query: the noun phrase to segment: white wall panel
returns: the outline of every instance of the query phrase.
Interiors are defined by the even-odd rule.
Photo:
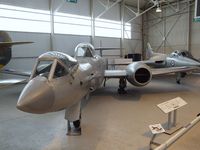
[[[74,56],[74,50],[76,46],[80,43],[84,42],[88,42],[86,43],[90,42],[90,37],[86,36],[80,36],[72,35],[68,35],[56,34],[54,37],[54,50],[55,50],[66,53],[72,56]]]
[[[43,53],[50,50],[50,36],[49,34],[35,33],[16,32],[15,32],[8,32],[13,41],[30,41],[34,42],[33,44],[29,44],[19,45],[13,46],[13,57],[27,57],[38,56]]]
[[[6,67],[6,68],[13,69],[21,71],[32,71],[33,65],[34,67],[35,61],[37,59],[28,58],[24,58],[22,59],[11,59],[11,60]]]

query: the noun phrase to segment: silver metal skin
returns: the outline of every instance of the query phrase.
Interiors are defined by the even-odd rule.
[[[28,83],[22,91],[17,103],[17,108],[23,111],[31,113],[40,114],[62,110],[66,108],[65,117],[68,121],[68,135],[80,135],[81,133],[80,123],[81,115],[81,101],[87,97],[91,91],[92,92],[101,86],[104,78],[120,78],[118,93],[121,94],[125,94],[126,80],[128,80],[132,85],[139,86],[145,86],[150,82],[153,75],[157,75],[170,73],[175,72],[190,71],[192,68],[184,67],[177,67],[161,69],[153,69],[148,66],[145,61],[135,62],[128,65],[125,70],[106,70],[107,65],[107,61],[103,58],[97,55],[96,55],[94,47],[90,44],[86,43],[80,43],[75,49],[75,57],[73,58],[66,54],[59,52],[53,51],[47,52],[39,56],[33,69],[32,74]],[[70,127],[72,122],[75,128]]]
[[[147,52],[149,59],[149,60],[144,61],[145,63],[146,64],[153,68],[163,68],[163,69],[167,68],[171,68],[171,70],[176,68],[177,67],[186,67],[190,70],[191,68],[191,70],[195,70],[199,69],[200,65],[200,61],[196,59],[187,51],[181,51],[177,50],[168,55],[166,54],[158,53],[154,53],[149,43],[147,45]],[[180,84],[181,78],[185,77],[187,74],[188,70],[186,69],[182,70],[184,71],[179,71],[176,75],[176,80],[177,84]],[[192,68],[193,66],[193,69]]]
[[[175,61],[174,68],[176,69],[167,68],[163,71],[162,69],[158,69],[154,70],[148,66],[146,61],[134,62],[127,66],[126,70],[106,70],[106,60],[101,57],[96,55],[94,47],[90,44],[86,43],[80,43],[75,49],[75,58],[63,53],[54,51],[48,52],[43,54],[39,57],[33,70],[29,83],[25,87],[22,92],[20,96],[17,104],[17,108],[23,111],[31,113],[44,113],[56,111],[69,108],[78,103],[89,93],[95,90],[100,87],[103,81],[104,77],[109,78],[119,78],[123,80],[122,84],[125,84],[123,79],[127,79],[132,85],[139,86],[145,86],[151,81],[152,75],[167,74],[167,73],[188,71],[191,69],[185,68],[179,66],[187,65],[188,66],[199,65],[199,62],[191,58],[180,55],[180,53],[176,52],[171,54],[170,56],[166,57],[165,68],[171,65],[170,61]],[[48,62],[45,64],[40,65],[41,61],[42,62]],[[57,75],[55,74],[61,73],[61,75]],[[59,71],[59,66],[61,70],[59,73]],[[186,59],[188,63],[185,62]]]
[[[177,50],[168,55],[166,54],[158,53],[154,53],[149,43],[148,42],[147,54],[148,52],[149,60],[145,61],[146,64],[152,67],[157,68],[161,68],[176,67],[180,67],[184,66],[191,67],[200,67],[200,61],[196,59],[187,51],[181,51]]]
[[[127,79],[132,85],[139,86],[144,86],[146,85],[151,81],[152,75],[150,67],[145,64],[140,62],[135,62],[137,63],[133,63],[129,65],[128,65],[126,70],[127,72]]]
[[[62,53],[56,52],[47,52],[39,57],[37,62],[33,70],[30,81],[25,87],[22,92],[20,96],[17,104],[17,108],[23,111],[31,113],[44,113],[57,111],[68,108],[79,102],[80,100],[90,92],[93,91],[101,85],[103,81],[104,77],[104,72],[106,65],[105,60],[98,56],[92,54],[90,57],[86,57],[76,56],[78,61],[70,56]],[[52,62],[50,72],[48,72],[48,76],[44,77],[46,72],[41,73],[43,74],[36,75],[36,69],[39,62],[48,61]],[[58,77],[54,77],[55,72],[57,64],[60,64],[68,73],[62,76]],[[64,61],[68,60],[64,65]]]

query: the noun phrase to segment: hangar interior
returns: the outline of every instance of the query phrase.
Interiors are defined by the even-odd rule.
[[[12,59],[4,68],[12,68],[18,70],[31,71],[38,56],[45,52],[56,50],[74,56],[74,50],[77,44],[84,42],[88,42],[94,45],[94,47],[113,47],[119,49],[113,50],[103,51],[103,57],[110,59],[121,58],[128,54],[133,54],[138,53],[142,55],[142,59],[146,59],[146,53],[147,43],[149,42],[155,52],[170,54],[173,50],[188,50],[196,59],[200,59],[199,47],[200,29],[200,23],[194,20],[195,8],[195,0],[79,0],[70,2],[65,0],[0,0],[0,30],[7,31],[13,41],[32,41],[35,43],[25,45],[13,46],[12,51]],[[178,111],[178,122],[184,125],[191,121],[199,112],[199,101],[198,97],[200,88],[199,84],[200,80],[198,74],[192,74],[185,77],[180,85],[176,84],[174,75],[162,77],[153,78],[151,83],[144,87],[135,87],[129,84],[125,95],[116,95],[119,81],[116,79],[107,81],[105,88],[101,88],[91,94],[89,99],[83,102],[84,106],[82,112],[82,135],[78,137],[70,137],[66,136],[67,123],[64,117],[64,111],[40,115],[30,114],[17,110],[16,106],[17,100],[24,85],[11,87],[1,88],[0,93],[0,149],[13,150],[24,149],[52,150],[56,149],[85,150],[100,150],[115,149],[119,150],[124,149],[146,150],[150,148],[149,145],[152,135],[147,125],[158,123],[165,123],[167,116],[163,114],[156,106],[158,104],[176,97],[182,97],[188,104]],[[169,149],[183,150],[190,149],[200,149],[199,136],[199,125],[195,127],[171,147]],[[7,75],[0,73],[1,79],[16,77],[12,75]],[[162,142],[169,138],[170,136],[162,138]],[[159,7],[163,11],[155,12]]]

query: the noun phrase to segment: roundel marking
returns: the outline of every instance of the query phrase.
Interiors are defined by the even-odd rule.
[[[175,61],[173,60],[171,60],[170,64],[173,68],[175,65]]]

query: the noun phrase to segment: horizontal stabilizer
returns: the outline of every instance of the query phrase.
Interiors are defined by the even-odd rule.
[[[8,46],[9,47],[10,46],[17,45],[26,44],[30,44],[34,42],[0,42],[0,47],[3,47]]]

